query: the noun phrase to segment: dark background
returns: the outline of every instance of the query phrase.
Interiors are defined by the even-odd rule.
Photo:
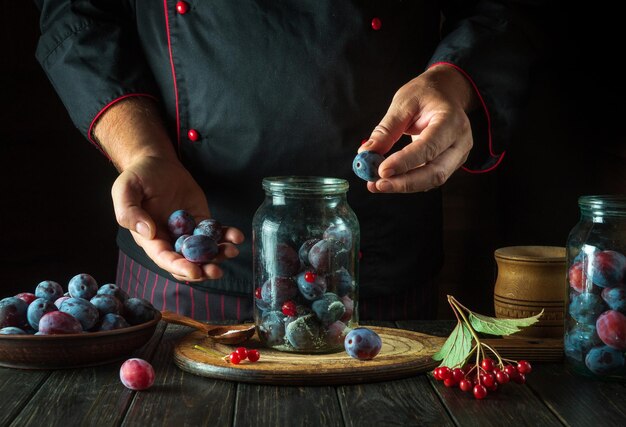
[[[443,301],[446,293],[451,293],[471,308],[487,313],[493,313],[492,294],[496,271],[493,252],[497,247],[513,245],[565,245],[568,232],[578,220],[577,198],[584,194],[626,193],[626,145],[624,141],[624,85],[619,67],[612,62],[623,50],[619,44],[617,14],[610,11],[587,9],[583,12],[568,10],[545,16],[549,33],[544,57],[533,73],[533,85],[524,124],[500,166],[489,174],[475,175],[459,172],[444,186],[446,262],[441,277],[441,318],[452,316]],[[46,279],[58,281],[64,286],[74,274],[89,272],[101,283],[114,282],[117,253],[114,239],[116,227],[110,195],[110,187],[116,175],[114,168],[74,127],[34,56],[38,35],[38,12],[33,2],[2,1],[0,16],[4,56],[1,69],[0,144],[0,297],[34,289],[37,283]]]

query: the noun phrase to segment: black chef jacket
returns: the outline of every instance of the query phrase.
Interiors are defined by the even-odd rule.
[[[361,224],[360,296],[387,295],[397,289],[407,289],[433,277],[442,264],[441,191],[412,194],[370,194],[350,168],[360,141],[368,136],[385,113],[396,90],[434,63],[445,63],[458,69],[473,83],[483,107],[473,120],[475,144],[465,169],[485,172],[500,163],[527,86],[530,64],[536,50],[536,31],[522,3],[419,0],[413,1],[247,0],[143,1],[121,0],[36,0],[41,9],[41,35],[36,54],[79,130],[91,141],[94,121],[111,105],[129,96],[147,96],[158,100],[181,160],[205,191],[213,216],[223,223],[242,229],[248,238],[238,258],[224,263],[225,277],[193,286],[233,295],[248,295],[252,292],[251,263],[251,218],[264,197],[261,187],[262,177],[280,175],[313,175],[346,178],[350,183],[348,199]],[[117,241],[121,249],[145,266],[170,278],[149,259],[126,230],[120,230]]]

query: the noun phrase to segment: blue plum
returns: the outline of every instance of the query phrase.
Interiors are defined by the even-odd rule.
[[[319,299],[312,303],[312,310],[323,325],[329,325],[341,319],[345,312],[345,307],[340,299],[335,293],[327,292]]]
[[[129,294],[116,284],[105,284],[100,287],[97,292],[97,295],[110,295],[115,297],[123,303],[129,298]]]
[[[122,302],[114,296],[110,295],[101,294],[93,297],[90,301],[97,309],[100,317],[110,313],[119,315],[123,314],[124,306]]]
[[[27,311],[27,317],[28,323],[30,327],[37,331],[39,328],[39,323],[41,318],[47,313],[58,310],[58,307],[52,302],[47,299],[43,298],[38,298],[29,305]]]
[[[120,315],[112,313],[106,313],[101,319],[99,326],[99,331],[106,331],[118,329],[122,329],[130,326],[128,322]]]
[[[168,218],[167,224],[170,234],[174,240],[184,234],[192,234],[193,231],[196,225],[193,217],[190,213],[182,209],[172,212]]]
[[[272,311],[265,313],[262,317],[261,322],[258,328],[259,337],[264,344],[271,347],[284,344],[285,332],[285,321],[286,317],[281,311]]]
[[[141,298],[129,298],[124,304],[124,316],[128,323],[134,325],[145,323],[155,318],[157,310],[154,307],[149,301]]]
[[[601,287],[620,286],[626,270],[626,256],[619,252],[610,250],[605,250],[595,253],[591,261],[591,268],[590,275],[593,283]]]
[[[54,301],[54,305],[58,308],[60,308],[61,305],[63,301],[64,301],[71,298],[70,296],[63,296]]]
[[[60,304],[59,311],[69,314],[79,321],[83,330],[87,331],[93,328],[97,323],[99,319],[99,313],[96,307],[86,299],[71,297]]]
[[[345,308],[345,312],[341,319],[339,319],[343,322],[349,322],[352,318],[352,316],[354,312],[354,302],[350,297],[346,295],[341,298]]]
[[[596,332],[595,325],[583,324],[576,323],[571,329],[566,331],[564,339],[564,351],[567,357],[568,357],[579,362],[584,362],[584,358],[591,348],[602,344],[602,343]]]
[[[306,267],[310,267],[309,258],[308,259],[310,250],[320,239],[316,238],[312,238],[305,241],[300,247],[298,253],[301,263]]]
[[[78,319],[67,313],[59,311],[52,311],[43,315],[39,323],[39,328],[38,335],[74,334],[84,332]]]
[[[308,301],[313,301],[322,297],[327,289],[327,284],[324,276],[310,272],[301,272],[296,277],[297,285],[301,295]]]
[[[290,278],[280,277],[274,277],[267,280],[263,285],[261,289],[261,295],[262,299],[265,303],[269,304],[271,309],[275,310],[279,310],[283,303],[295,297],[298,293],[298,288],[294,280]]]
[[[35,296],[38,298],[44,298],[52,302],[63,295],[63,290],[60,284],[54,281],[49,280],[45,280],[38,284],[35,290]]]
[[[212,219],[206,219],[197,224],[192,234],[197,235],[204,235],[212,239],[217,242],[221,241],[223,234],[223,228],[221,223],[216,220],[211,218]]]
[[[14,296],[21,299],[24,301],[28,304],[29,304],[36,299],[37,299],[37,296],[33,293],[27,292],[18,293],[18,294]]]
[[[27,332],[20,328],[12,326],[8,326],[0,329],[0,334],[3,335],[25,335],[28,333]]]
[[[201,264],[210,262],[217,256],[219,249],[217,242],[209,237],[204,235],[193,235],[184,240],[181,250],[182,255],[190,262]]]
[[[27,312],[29,305],[23,300],[17,297],[7,297],[0,300],[0,328],[10,326],[21,328],[27,324]]]
[[[610,309],[614,310],[619,311],[626,314],[626,289],[621,287],[616,288],[604,288],[601,293],[602,298],[606,303]]]
[[[360,327],[352,330],[346,335],[344,342],[345,349],[348,355],[359,360],[369,360],[374,358],[380,351],[382,347],[382,341],[379,335],[369,328]]]
[[[379,178],[378,169],[384,158],[383,156],[373,151],[364,150],[356,155],[353,161],[352,167],[355,174],[360,178],[367,181],[375,181]]]
[[[345,337],[349,329],[346,324],[340,321],[336,321],[328,326],[325,332],[325,341],[329,344],[333,346],[338,345],[344,343]]]
[[[578,323],[595,324],[596,320],[601,313],[606,310],[606,306],[600,296],[592,293],[581,293],[572,297],[569,306],[569,313]]]
[[[323,235],[323,239],[333,239],[341,241],[347,249],[351,248],[353,241],[353,237],[351,229],[344,223],[338,224],[332,224],[324,231]]]
[[[268,250],[266,252],[266,260],[268,267],[268,271],[276,276],[289,277],[297,274],[301,267],[301,263],[299,257],[298,252],[286,243],[278,243],[274,249],[274,251]]]
[[[322,239],[311,248],[309,252],[309,264],[315,269],[317,273],[328,273],[339,269],[348,264],[348,255],[349,253],[345,246],[341,241],[334,239]]]
[[[585,363],[588,369],[594,373],[600,375],[605,375],[614,373],[624,368],[625,361],[623,352],[608,346],[601,346],[599,347],[595,347],[590,350],[585,358]]]
[[[607,345],[620,350],[625,351],[626,349],[626,316],[618,311],[612,310],[607,310],[599,316],[596,322],[596,331],[601,340]]]
[[[174,249],[176,253],[182,254],[182,246],[184,242],[187,237],[190,237],[190,234],[183,234],[177,238],[174,245]]]
[[[68,284],[68,290],[71,297],[76,298],[80,298],[88,300],[95,296],[98,290],[98,285],[96,281],[92,276],[88,274],[83,273],[75,276],[71,278]],[[55,298],[53,301],[57,299]]]
[[[335,292],[340,298],[346,295],[351,295],[354,289],[354,283],[352,275],[348,271],[348,270],[343,267],[338,270],[328,275],[326,278],[328,289]]]
[[[285,336],[290,345],[297,350],[313,350],[321,346],[325,345],[325,343],[321,341],[321,326],[314,315],[304,315],[306,316],[299,317],[289,323],[286,328]]]

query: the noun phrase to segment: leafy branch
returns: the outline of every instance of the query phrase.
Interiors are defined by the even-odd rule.
[[[482,333],[501,336],[510,335],[519,331],[523,328],[537,322],[542,314],[543,310],[536,315],[527,318],[503,319],[486,316],[473,312],[461,304],[452,296],[448,294],[447,299],[457,319],[457,325],[437,353],[431,357],[435,360],[443,362],[438,366],[457,367],[462,367],[475,352],[478,365],[479,356],[485,357],[485,349],[494,354],[498,360],[498,364],[502,365],[502,359],[495,349],[481,341],[477,333]]]

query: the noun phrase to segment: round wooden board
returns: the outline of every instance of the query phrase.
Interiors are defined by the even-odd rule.
[[[183,370],[194,374],[212,378],[250,383],[285,385],[329,385],[361,383],[397,379],[417,374],[431,369],[440,364],[430,357],[439,350],[445,339],[407,330],[379,327],[369,327],[380,335],[383,345],[380,353],[373,360],[363,361],[351,358],[345,351],[328,354],[299,354],[282,352],[262,347],[256,336],[240,346],[260,349],[261,359],[254,363],[243,361],[238,366],[224,361],[223,357],[233,351],[237,347],[214,343],[201,332],[196,331],[186,336],[176,344],[174,351],[174,360],[177,366]],[[195,348],[196,345],[203,347],[206,351]]]

